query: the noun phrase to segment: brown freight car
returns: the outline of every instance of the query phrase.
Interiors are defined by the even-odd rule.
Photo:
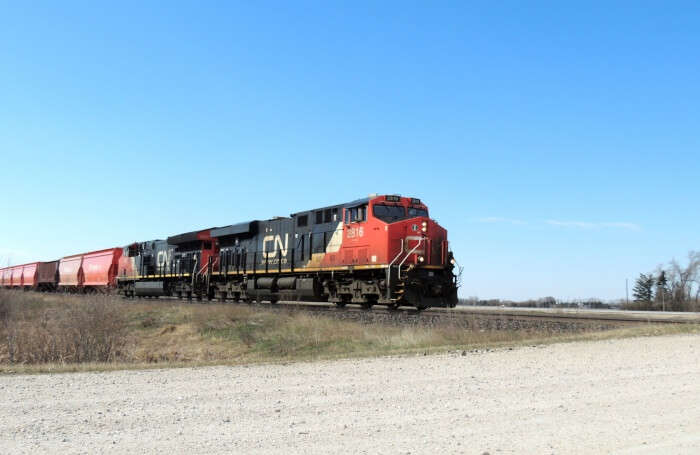
[[[43,291],[53,291],[57,289],[59,278],[58,268],[59,266],[59,260],[46,262],[40,262],[37,267],[37,289]]]

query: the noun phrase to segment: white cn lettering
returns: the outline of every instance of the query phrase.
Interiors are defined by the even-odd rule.
[[[282,256],[286,256],[288,249],[288,233],[285,233],[284,243],[283,243],[280,235],[268,235],[263,238],[262,253],[264,258],[272,259],[277,257],[277,250],[281,251]],[[268,252],[267,243],[272,241],[273,245],[273,251]]]
[[[160,266],[165,266],[169,261],[170,263],[170,256],[169,251],[159,251],[157,255],[157,265]]]

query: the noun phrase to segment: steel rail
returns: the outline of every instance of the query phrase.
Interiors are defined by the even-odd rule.
[[[401,307],[393,309],[380,305],[375,306],[370,309],[363,308],[359,305],[349,304],[341,308],[334,303],[320,302],[290,301],[246,303],[242,301],[235,302],[231,300],[221,301],[217,299],[207,300],[188,299],[171,296],[155,298],[159,299],[180,301],[184,303],[203,304],[242,304],[266,308],[299,310],[323,312],[327,311],[336,312],[357,312],[391,314],[422,315],[428,317],[435,316],[443,318],[458,319],[485,317],[518,320],[543,320],[630,323],[671,324],[700,324],[700,313],[690,313],[686,315],[666,315],[656,312],[650,312],[644,315],[638,312],[627,314],[623,311],[607,313],[596,313],[594,309],[585,312],[567,311],[562,312],[554,311],[544,311],[535,308],[527,309],[502,308],[486,309],[472,309],[466,306],[453,308],[442,308],[436,307],[423,310],[418,310],[412,307]]]

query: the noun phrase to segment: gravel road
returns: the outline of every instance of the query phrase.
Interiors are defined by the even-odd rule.
[[[326,454],[331,453],[441,454],[564,453],[700,453],[700,335],[687,335],[554,345],[445,355],[240,367],[222,367],[19,376],[0,376],[0,453],[280,453]]]

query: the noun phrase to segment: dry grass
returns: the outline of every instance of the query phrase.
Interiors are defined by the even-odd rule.
[[[126,342],[126,326],[122,315],[115,306],[105,299],[77,300],[69,305],[58,305],[34,300],[24,293],[2,292],[0,296],[0,331],[3,342],[0,346],[0,363],[17,364],[107,362],[119,359]]]
[[[185,304],[174,301],[128,301],[108,296],[71,296],[0,291],[0,372],[70,371],[294,361],[368,356],[425,353],[558,342],[673,333],[698,332],[698,327],[687,325],[660,326],[650,325],[605,331],[582,331],[565,334],[544,330],[472,330],[449,326],[440,327],[390,326],[377,323],[366,324],[302,312],[277,312],[244,305]]]

